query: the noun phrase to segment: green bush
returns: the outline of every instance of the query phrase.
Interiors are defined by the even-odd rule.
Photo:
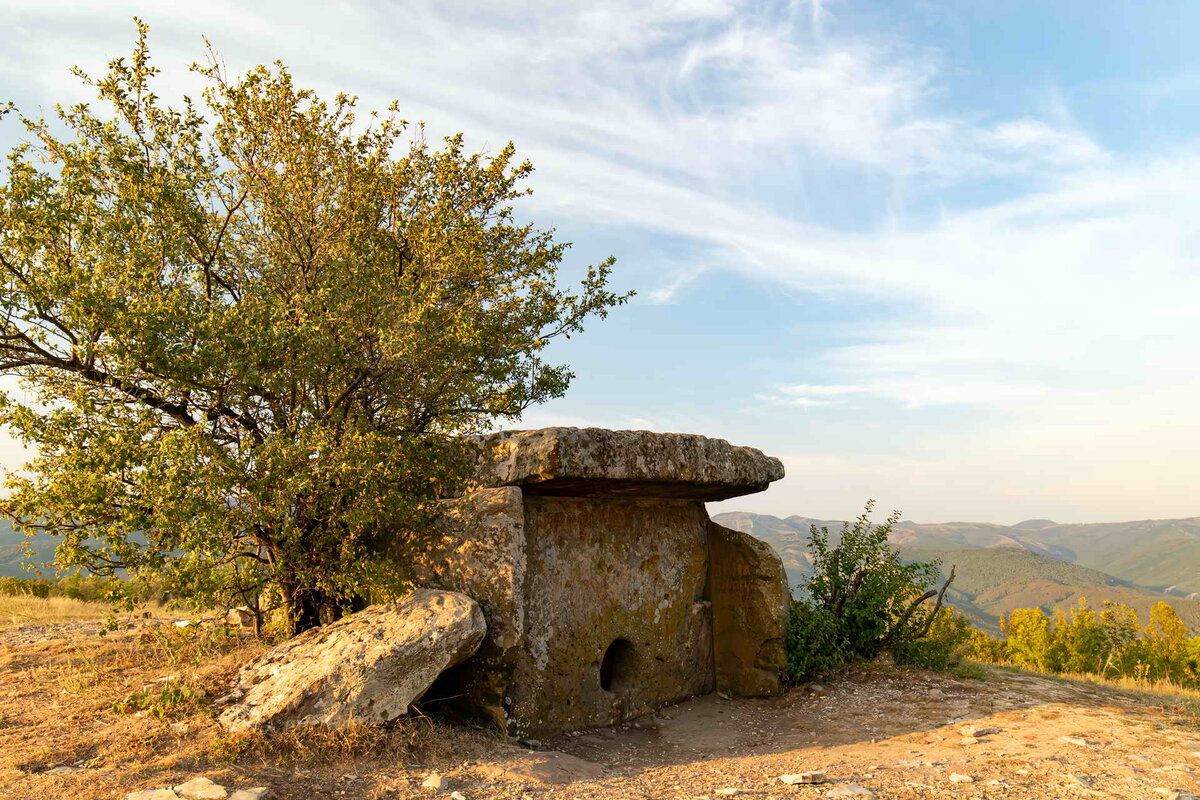
[[[966,618],[949,608],[942,608],[937,614],[924,638],[898,641],[892,650],[897,664],[930,670],[945,671],[955,668],[960,664],[970,642],[972,630]]]
[[[787,674],[795,681],[807,680],[831,669],[844,661],[847,657],[845,637],[840,623],[827,608],[806,601],[792,601],[786,632]]]
[[[814,571],[804,588],[805,598],[793,601],[789,616],[786,639],[788,657],[787,672],[792,681],[805,681],[851,658],[871,658],[886,650],[915,663],[948,664],[955,650],[962,647],[968,634],[959,631],[966,621],[943,622],[936,641],[924,642],[940,621],[958,619],[942,612],[941,599],[951,580],[947,580],[940,592],[929,589],[939,574],[937,562],[904,563],[887,538],[900,516],[896,512],[882,525],[872,525],[869,518],[874,504],[869,501],[864,512],[853,524],[845,523],[836,544],[832,543],[828,529],[811,526],[810,543]],[[925,602],[936,597],[936,603],[928,609]]]

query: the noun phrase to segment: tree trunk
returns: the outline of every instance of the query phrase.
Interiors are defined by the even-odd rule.
[[[294,636],[312,628],[331,623],[340,617],[340,609],[321,592],[289,582],[281,582],[281,588],[287,610],[288,634]]]

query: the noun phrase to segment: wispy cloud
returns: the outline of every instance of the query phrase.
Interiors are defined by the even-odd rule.
[[[1200,179],[1200,146],[1136,157],[1108,151],[1074,120],[1063,98],[1009,115],[947,102],[942,54],[839,26],[839,3],[694,0],[581,4],[533,0],[501,5],[455,0],[325,4],[156,3],[6,0],[10,36],[0,56],[0,80],[35,102],[83,96],[67,73],[67,59],[98,70],[133,39],[127,17],[141,11],[154,27],[159,63],[174,73],[200,53],[200,34],[209,35],[235,69],[282,57],[302,81],[326,91],[353,89],[374,107],[398,97],[410,119],[428,119],[434,134],[466,129],[474,146],[493,149],[513,138],[539,168],[529,210],[577,229],[589,227],[686,243],[689,259],[624,259],[626,274],[648,302],[673,303],[715,274],[742,276],[801,293],[887,300],[890,314],[853,319],[854,344],[824,347],[818,377],[780,366],[769,384],[728,388],[763,404],[831,414],[869,402],[910,409],[955,405],[1003,412],[1003,427],[975,432],[960,444],[1010,467],[1018,457],[1063,463],[1067,450],[1104,455],[1089,441],[1118,440],[1123,459],[1164,457],[1183,469],[1186,460],[1150,420],[1170,420],[1174,429],[1200,430],[1200,414],[1184,399],[1197,395],[1194,298],[1200,295],[1197,183]],[[690,420],[648,407],[637,414],[596,411],[592,423],[686,427]],[[763,356],[786,364],[787,343],[762,342]],[[912,458],[887,455],[892,472],[916,469]],[[837,215],[828,206],[850,207],[859,213]],[[171,76],[168,88],[190,86]]]

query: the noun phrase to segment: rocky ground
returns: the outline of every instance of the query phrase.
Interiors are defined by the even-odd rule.
[[[163,677],[175,677],[207,696],[215,695],[256,645],[246,641],[171,649],[169,630],[125,630],[101,639],[85,626],[0,633],[0,799],[121,798],[131,791],[172,787],[203,775],[229,791],[266,786],[275,800],[425,797],[431,800],[694,800],[849,797],[910,798],[1185,798],[1200,791],[1200,719],[1186,703],[1085,683],[993,670],[982,681],[871,666],[773,700],[730,700],[714,695],[685,703],[618,730],[593,731],[520,746],[485,733],[419,720],[383,738],[317,743],[277,752],[233,745],[220,734],[203,699],[157,715],[113,711],[116,700]],[[783,783],[780,776],[822,772],[823,784]]]

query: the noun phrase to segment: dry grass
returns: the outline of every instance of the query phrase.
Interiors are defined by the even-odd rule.
[[[418,763],[446,768],[491,747],[496,740],[481,733],[416,719],[385,729],[363,725],[337,731],[299,730],[272,737],[227,735],[215,722],[212,701],[228,691],[237,668],[267,646],[248,634],[214,626],[180,629],[169,623],[143,620],[138,629],[113,632],[104,637],[75,631],[65,638],[23,639],[13,646],[0,645],[0,797],[10,800],[59,797],[110,800],[132,790],[173,785],[201,773],[232,786],[272,785],[279,800],[334,796],[346,771],[394,774],[402,765]],[[47,775],[45,770],[62,765],[83,765],[85,771],[67,775]]]
[[[1150,704],[1177,708],[1192,714],[1200,714],[1200,689],[1184,687],[1165,679],[1149,680],[1142,678],[1126,677],[1110,678],[1088,673],[1047,673],[1004,665],[993,665],[994,668],[1012,672],[1035,675],[1076,684],[1089,684],[1095,686],[1118,690],[1135,695]]]
[[[0,596],[0,626],[5,626],[42,623],[57,623],[71,621],[101,619],[108,613],[111,607],[107,604],[83,601],[64,597],[40,598],[27,595]]]

